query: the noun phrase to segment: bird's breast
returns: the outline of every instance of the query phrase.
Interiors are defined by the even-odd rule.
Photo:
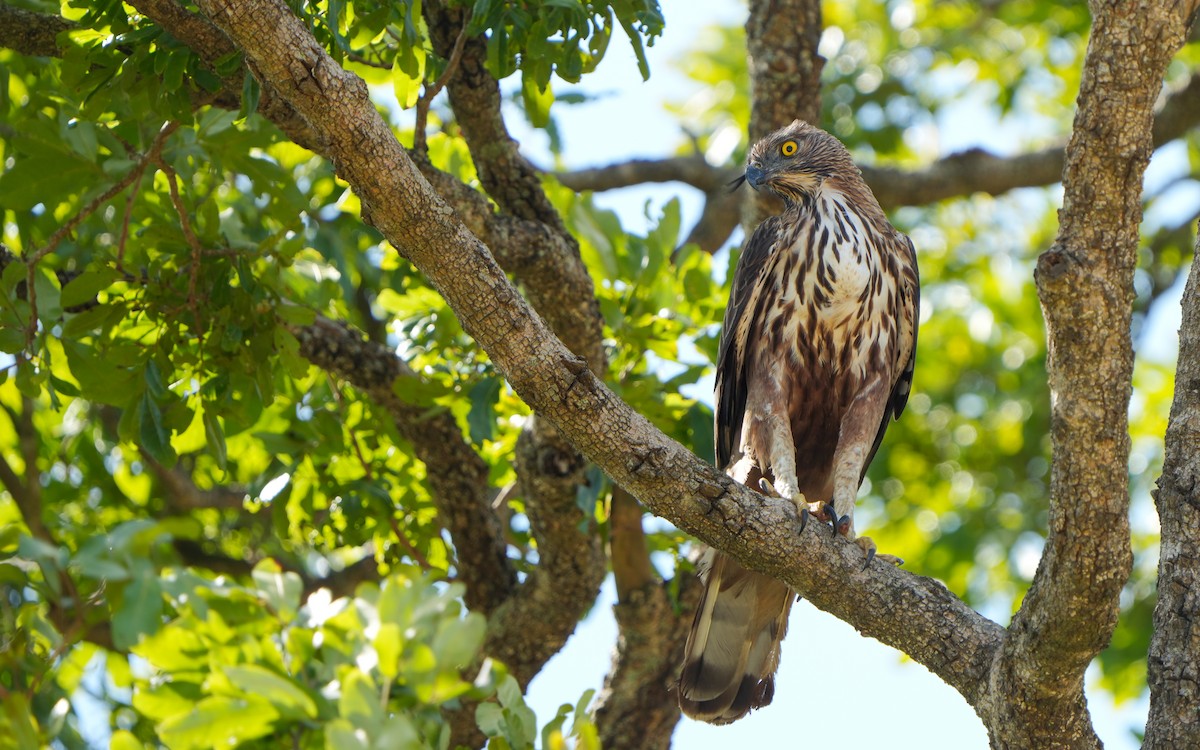
[[[837,201],[827,201],[795,226],[788,244],[784,242],[772,270],[778,283],[776,302],[779,313],[767,328],[769,343],[777,352],[788,351],[792,361],[803,369],[822,371],[833,377],[840,373],[862,375],[871,361],[888,348],[891,332],[880,323],[889,293],[887,275],[883,273],[879,241],[862,219]]]

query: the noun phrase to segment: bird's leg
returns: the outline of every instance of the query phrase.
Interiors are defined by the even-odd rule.
[[[768,430],[767,440],[769,449],[769,464],[773,479],[773,488],[778,495],[792,501],[804,524],[808,505],[806,498],[799,488],[795,460],[795,443],[791,432],[790,421],[785,413],[777,413],[773,411],[765,416],[764,421]]]
[[[865,567],[875,558],[898,564],[903,561],[891,555],[877,555],[874,542],[866,537],[856,537],[853,518],[857,495],[874,437],[886,409],[887,393],[881,380],[876,379],[867,384],[858,394],[843,417],[838,444],[834,456],[833,495],[834,531],[857,544],[864,552],[867,558]]]

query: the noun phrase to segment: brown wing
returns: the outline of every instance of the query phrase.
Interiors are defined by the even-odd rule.
[[[771,217],[760,224],[745,245],[736,267],[731,287],[730,299],[724,317],[717,361],[714,414],[716,466],[726,469],[734,453],[739,447],[747,396],[746,365],[744,358],[746,342],[737,340],[741,321],[752,307],[751,301],[760,290],[762,272],[775,247],[780,231],[780,217]]]
[[[863,467],[861,479],[866,473],[880,445],[891,420],[898,419],[905,407],[910,394],[914,371],[919,317],[920,290],[915,249],[909,237],[900,234],[896,249],[897,263],[897,290],[900,295],[900,319],[897,326],[897,331],[900,338],[901,357],[906,348],[908,352],[907,360],[893,385],[882,420],[866,462]]]

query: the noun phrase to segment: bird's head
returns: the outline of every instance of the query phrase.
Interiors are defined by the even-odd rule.
[[[757,190],[766,189],[790,203],[798,203],[815,194],[825,180],[838,175],[857,175],[858,171],[845,147],[833,136],[800,120],[795,120],[789,125],[770,134],[753,145],[750,151],[743,180]]]

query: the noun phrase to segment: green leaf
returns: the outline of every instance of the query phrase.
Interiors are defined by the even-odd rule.
[[[503,732],[503,710],[499,705],[489,702],[479,703],[476,709],[475,716],[476,724],[487,737],[499,737]]]
[[[179,50],[169,55],[163,74],[163,82],[166,90],[171,92],[178,91],[182,86],[184,74],[186,70],[190,55],[186,50]]]
[[[36,291],[36,301],[38,310],[38,318],[49,327],[58,321],[62,317],[61,290],[57,278],[43,266],[38,266],[34,272],[34,287]]]
[[[139,420],[138,436],[140,445],[153,459],[169,468],[173,466],[176,460],[176,455],[170,441],[170,431],[165,426],[162,413],[157,403],[147,390],[139,402],[138,410]]]
[[[452,392],[450,387],[440,380],[428,379],[414,374],[412,375],[402,375],[396,378],[392,385],[392,392],[402,400],[408,403],[421,406],[433,406],[436,398],[448,395]]]
[[[550,108],[554,101],[554,96],[549,83],[540,84],[529,70],[522,73],[522,98],[526,115],[533,127],[544,128],[550,123]]]
[[[109,750],[144,750],[143,744],[130,732],[126,730],[117,730],[112,733],[110,741]]]
[[[402,45],[400,52],[396,55],[392,70],[393,89],[400,106],[406,109],[413,107],[419,99],[421,87],[424,80],[426,59],[425,53],[422,48]]]
[[[4,718],[4,732],[8,737],[9,747],[22,749],[42,747],[43,743],[39,741],[38,732],[33,709],[24,693],[20,691],[14,690],[9,692],[2,704],[0,716]]]
[[[23,535],[18,542],[18,557],[35,562],[41,570],[44,580],[56,597],[61,596],[62,592],[61,574],[65,571],[68,560],[68,550],[34,537]]]
[[[163,602],[162,590],[157,572],[152,563],[143,559],[134,566],[132,578],[121,590],[114,607],[112,632],[114,645],[119,649],[128,649],[137,643],[141,635],[156,632],[161,625]]]
[[[278,714],[267,700],[255,697],[238,698],[222,696],[214,696],[203,699],[190,712],[168,718],[158,725],[157,730],[164,744],[173,750],[208,750],[219,747],[231,747],[241,742],[272,734]]]
[[[265,559],[255,566],[252,575],[258,593],[276,613],[282,616],[292,617],[299,610],[303,587],[303,583],[298,575],[289,571],[283,572],[274,560]]]
[[[152,359],[146,362],[145,376],[147,387],[147,394],[159,400],[166,398],[170,394],[163,380],[161,372],[156,362]]]
[[[244,75],[242,93],[242,100],[239,118],[243,119],[256,112],[261,94],[261,88],[258,82],[251,73],[247,70]]]
[[[82,185],[95,184],[98,171],[91,163],[83,161],[68,152],[61,152],[57,155],[21,159],[0,176],[0,205],[12,211],[27,211],[52,196],[63,198],[78,194]]]
[[[100,355],[94,348],[85,344],[65,338],[62,343],[71,373],[79,383],[84,396],[92,400],[117,406],[126,406],[131,400],[144,393],[138,382],[138,373],[132,368],[120,366],[108,357]],[[127,413],[131,414],[137,409],[129,409]]]
[[[452,667],[457,668],[467,666],[474,658],[482,645],[487,626],[485,618],[477,613],[468,613],[466,618],[446,621],[435,636],[432,646],[439,666],[443,668]]]
[[[328,723],[325,728],[325,750],[369,750],[372,746],[365,734],[358,731],[356,727],[347,720],[338,718]]]
[[[378,659],[378,669],[383,676],[389,679],[394,679],[398,674],[405,639],[399,625],[392,622],[384,622],[379,627],[378,633],[373,640],[373,645],[376,651]]]
[[[476,383],[469,392],[470,407],[467,417],[470,440],[477,445],[481,445],[484,441],[493,439],[496,418],[495,409],[502,387],[502,380],[497,377],[487,377]]]
[[[259,665],[249,664],[248,665],[224,667],[224,672],[231,682],[244,692],[269,701],[279,712],[281,716],[295,718],[300,717],[317,718],[317,706],[313,699],[293,680]]]
[[[215,459],[219,468],[223,471],[227,469],[227,451],[225,435],[220,419],[210,408],[206,406],[203,413],[203,418],[206,440],[206,446]]]
[[[380,703],[378,691],[371,678],[358,669],[352,669],[342,681],[342,691],[338,706],[340,716],[348,720],[356,727],[366,732],[368,736],[376,737],[382,728],[384,716]]]

